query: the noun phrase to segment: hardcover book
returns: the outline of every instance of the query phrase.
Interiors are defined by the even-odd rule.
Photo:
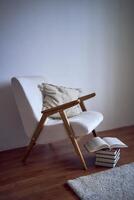
[[[96,151],[96,158],[103,158],[116,159],[117,156],[120,155],[120,149],[117,151],[116,152],[114,155],[110,154],[98,153]],[[113,151],[112,150],[112,152],[113,152]],[[105,153],[106,153],[106,152],[105,151]]]
[[[117,153],[120,152],[120,149],[114,149],[108,150],[110,149],[106,149],[97,151],[96,152],[97,157],[99,155],[105,155],[112,156],[116,156]]]
[[[116,162],[118,159],[120,155],[120,152],[116,157],[115,159],[111,159],[109,158],[110,159],[106,158],[98,157],[100,158],[96,157],[96,162],[101,162],[110,163],[114,163],[112,164],[116,163]]]
[[[117,157],[118,156],[120,155],[120,148],[118,152],[117,150],[117,153],[115,155],[111,155],[101,154],[97,154],[96,152],[96,158],[103,158],[115,160]]]
[[[95,165],[109,167],[115,167],[117,163],[120,158],[121,157],[118,157],[115,162],[116,163],[109,163],[97,161],[96,160]]]

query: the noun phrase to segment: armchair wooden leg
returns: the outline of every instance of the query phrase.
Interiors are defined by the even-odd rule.
[[[36,144],[34,140],[32,138],[31,140],[28,147],[27,146],[27,150],[22,160],[23,163],[25,163],[25,162],[33,148],[34,145]]]
[[[28,158],[29,155],[32,150],[33,146],[36,144],[36,140],[37,140],[43,128],[44,124],[45,121],[47,117],[44,115],[43,114],[36,128],[34,133],[33,134],[32,138],[29,144],[26,152],[22,160],[23,163],[25,163],[27,158]]]
[[[97,136],[95,129],[92,131],[94,137],[98,137]]]
[[[76,152],[80,158],[81,161],[83,165],[85,170],[87,170],[88,169],[84,158],[81,150],[77,140],[76,138],[72,138],[73,142],[73,146],[74,146]]]
[[[73,130],[67,117],[65,112],[64,111],[60,111],[60,114],[62,119],[64,123],[64,125],[67,131],[67,133],[72,143],[77,154],[80,158],[81,161],[83,165],[85,170],[86,170],[88,169],[82,153],[79,145],[76,138],[75,138]]]

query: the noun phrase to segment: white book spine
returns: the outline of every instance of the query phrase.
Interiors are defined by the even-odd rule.
[[[110,155],[100,154],[96,154],[96,158],[102,158],[115,160],[120,154],[120,152],[119,152],[115,155]]]
[[[98,161],[101,162],[110,163],[114,163],[112,164],[116,163],[116,160],[118,160],[118,156],[115,160],[111,159],[101,158],[96,158],[97,163]]]
[[[99,162],[95,162],[95,165],[107,167],[115,167],[116,164],[108,163]]]
[[[96,161],[95,164],[95,165],[109,167],[115,167],[117,163],[120,158],[119,156],[115,163],[108,163]]]
[[[117,149],[113,151],[112,149],[112,151],[108,150],[100,150],[96,152],[96,154],[100,154],[111,155],[116,155],[120,150],[121,149]]]

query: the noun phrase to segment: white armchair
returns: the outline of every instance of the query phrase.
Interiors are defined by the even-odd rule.
[[[77,139],[81,136],[91,133],[96,136],[95,128],[101,123],[103,119],[103,115],[101,113],[93,111],[87,111],[84,104],[84,101],[96,95],[94,93],[81,97],[76,100],[67,103],[56,107],[51,108],[41,112],[42,108],[42,94],[38,86],[44,82],[44,77],[19,77],[17,78],[12,78],[11,83],[17,105],[21,118],[24,128],[25,132],[30,139],[31,140],[25,155],[24,154],[23,162],[25,162],[27,158],[33,147],[36,143],[41,144],[45,144],[50,143],[64,139],[69,137],[73,145],[75,150],[79,157],[85,169],[87,169],[87,166],[79,146]],[[64,110],[73,106],[80,104],[82,111],[78,116],[72,117],[68,119]],[[49,117],[49,116],[57,112],[60,112],[61,119],[53,119]]]

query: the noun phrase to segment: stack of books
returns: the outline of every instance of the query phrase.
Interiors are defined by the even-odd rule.
[[[94,137],[94,138],[85,144],[85,148],[90,152],[95,152],[96,158],[95,164],[97,165],[109,167],[115,167],[120,158],[120,148],[123,148],[128,146],[125,144],[117,138],[109,137],[99,138],[101,137]]]
[[[96,158],[95,165],[110,167],[115,167],[120,158],[120,149],[114,149],[110,150],[106,149],[107,150],[100,150],[96,152]]]

